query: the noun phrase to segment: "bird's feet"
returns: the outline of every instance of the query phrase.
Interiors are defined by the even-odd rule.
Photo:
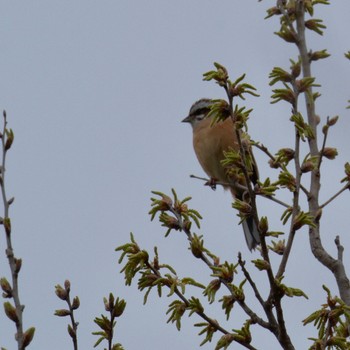
[[[217,183],[217,179],[213,178],[212,178],[203,185],[208,186],[210,186],[212,190],[216,190]]]

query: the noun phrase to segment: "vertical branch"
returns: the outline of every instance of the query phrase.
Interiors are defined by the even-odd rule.
[[[9,302],[4,303],[5,314],[16,324],[16,333],[15,338],[17,342],[19,350],[25,349],[30,343],[33,338],[35,330],[33,327],[24,332],[23,329],[23,315],[24,305],[21,304],[19,294],[18,274],[21,268],[22,260],[15,257],[12,243],[11,228],[11,221],[9,215],[9,209],[14,200],[14,198],[7,199],[5,184],[6,160],[7,151],[11,148],[14,138],[13,130],[7,128],[7,118],[5,110],[3,113],[3,128],[0,135],[2,148],[2,157],[0,173],[0,184],[2,197],[4,208],[4,217],[0,219],[4,227],[6,235],[6,254],[9,264],[11,273],[12,285],[8,282],[6,278],[1,278],[1,286],[4,298],[12,298],[14,302],[14,306]]]
[[[320,234],[320,225],[319,221],[320,213],[319,197],[320,187],[320,170],[317,166],[312,172],[311,176],[310,193],[308,200],[310,214],[314,216],[316,227],[309,227],[310,244],[312,252],[318,261],[332,271],[336,280],[341,298],[348,305],[350,305],[350,283],[345,270],[343,263],[340,259],[336,259],[329,255],[322,244]],[[296,18],[298,38],[297,45],[300,54],[302,66],[303,77],[311,77],[311,61],[308,52],[305,34],[305,10],[304,1],[298,0],[296,4]],[[316,133],[317,120],[315,112],[315,104],[312,89],[310,86],[305,93],[305,98],[308,123],[312,129],[314,137],[308,139],[311,156],[315,157],[320,156],[317,144],[317,131]]]
[[[13,140],[13,136],[11,137],[7,129],[7,118],[5,110],[3,113],[3,128],[1,136],[2,152],[1,175],[0,183],[4,208],[4,214],[3,223],[6,234],[6,245],[7,243],[6,253],[11,271],[12,285],[12,296],[15,305],[16,319],[15,323],[17,331],[16,336],[18,345],[18,349],[22,349],[23,339],[23,323],[22,318],[24,306],[23,306],[20,301],[18,283],[18,276],[19,268],[16,267],[22,263],[17,264],[19,260],[15,258],[12,244],[11,233],[11,221],[9,217],[9,208],[12,201],[8,201],[6,193],[5,185],[6,157],[8,149],[10,148]]]
[[[282,277],[285,271],[286,267],[293,244],[296,231],[294,225],[294,220],[299,212],[300,191],[301,185],[301,174],[302,176],[300,161],[300,135],[296,126],[295,129],[295,151],[294,155],[295,177],[295,189],[293,193],[293,203],[290,229],[287,242],[281,262],[277,273],[276,278]],[[296,84],[295,78],[293,78],[291,82],[293,87],[293,91],[295,96],[295,100],[292,105],[292,113],[295,115],[299,113],[298,108],[298,101],[299,93]],[[294,28],[292,24],[290,24],[292,29],[294,34]]]

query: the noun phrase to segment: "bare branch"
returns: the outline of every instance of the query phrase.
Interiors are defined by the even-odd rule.
[[[345,191],[348,190],[349,190],[349,183],[346,184],[346,185],[337,192],[325,202],[321,205],[320,204],[320,209],[322,209],[329,204],[341,194]]]
[[[6,297],[13,299],[15,307],[9,302],[4,303],[5,311],[6,315],[16,324],[16,339],[19,350],[24,350],[29,345],[33,338],[35,330],[33,326],[26,331],[23,330],[23,315],[24,305],[21,304],[19,293],[19,286],[18,277],[22,264],[22,260],[15,257],[12,242],[11,220],[9,216],[9,210],[10,206],[13,202],[14,198],[8,199],[7,196],[5,186],[6,156],[9,149],[10,149],[14,139],[14,135],[12,130],[7,128],[7,118],[5,110],[3,113],[3,128],[1,136],[2,152],[2,157],[0,177],[0,184],[4,209],[4,218],[1,218],[1,223],[4,227],[6,235],[6,253],[11,271],[12,285],[9,284],[5,278],[1,280],[8,283],[2,283],[1,287],[5,293]],[[5,284],[7,290],[4,290]]]

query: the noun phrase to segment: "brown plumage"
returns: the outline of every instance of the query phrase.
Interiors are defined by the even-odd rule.
[[[239,148],[233,123],[231,117],[212,125],[212,117],[206,118],[206,115],[209,113],[212,100],[208,99],[201,99],[193,104],[187,117],[182,121],[190,123],[193,129],[193,146],[199,162],[203,169],[210,178],[215,181],[230,185],[224,185],[225,188],[230,190],[233,196],[241,200],[247,197],[244,192],[237,184],[246,185],[245,179],[242,176],[238,179],[228,175],[228,170],[220,163],[224,158],[224,152],[233,149],[238,150]],[[254,249],[260,242],[259,233],[255,223],[252,217],[248,217],[242,224],[247,244],[250,250]],[[251,180],[255,182],[258,177],[257,168],[249,145],[248,152],[250,153],[252,162]]]

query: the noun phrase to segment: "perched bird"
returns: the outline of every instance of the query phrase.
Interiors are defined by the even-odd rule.
[[[249,197],[244,188],[246,188],[246,182],[243,176],[238,177],[232,176],[232,168],[228,169],[223,166],[221,162],[224,158],[224,151],[229,151],[230,149],[239,150],[239,145],[237,141],[234,123],[230,117],[212,125],[213,117],[206,117],[213,102],[211,99],[200,99],[193,104],[190,109],[189,114],[182,122],[190,123],[193,130],[193,147],[199,162],[205,172],[211,179],[212,183],[218,182],[222,183],[225,189],[229,189],[234,197],[243,201],[249,202]],[[260,243],[259,233],[253,217],[247,217],[242,223],[246,241],[249,249],[252,250]],[[248,150],[252,164],[251,170],[249,174],[252,182],[255,183],[258,178],[258,173],[256,164],[251,149],[250,144]]]

